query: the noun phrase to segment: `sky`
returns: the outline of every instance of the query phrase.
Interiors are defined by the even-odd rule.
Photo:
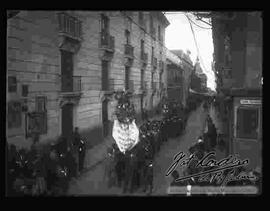
[[[198,54],[194,39],[189,22],[187,18],[183,13],[179,11],[180,12],[166,13],[165,15],[171,24],[166,28],[165,33],[165,43],[166,47],[170,50],[177,50],[182,49],[185,53],[188,48],[191,52],[191,61],[195,62]],[[213,50],[212,29],[204,29],[192,24],[194,32],[201,58],[200,62],[202,68],[204,72],[207,76],[207,86],[214,90],[215,88],[215,79],[214,74],[212,70]],[[210,28],[210,26],[199,21],[195,17],[190,14],[188,14],[192,21],[201,26],[206,28]]]

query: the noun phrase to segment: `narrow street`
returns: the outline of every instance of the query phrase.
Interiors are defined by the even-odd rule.
[[[152,195],[166,195],[166,192],[171,180],[170,176],[168,177],[165,175],[168,168],[171,164],[173,160],[174,155],[180,151],[187,153],[189,146],[196,142],[197,138],[202,132],[204,127],[204,123],[206,118],[206,114],[203,110],[202,106],[201,106],[191,114],[188,120],[186,129],[185,133],[181,136],[175,139],[171,139],[162,146],[160,152],[156,156],[154,164],[154,187]],[[122,195],[122,189],[114,187],[109,189],[107,188],[107,184],[104,176],[105,174],[105,162],[102,162],[93,169],[89,171],[84,174],[77,180],[72,181],[68,193],[70,195]],[[131,195],[145,195],[145,194],[137,192]]]

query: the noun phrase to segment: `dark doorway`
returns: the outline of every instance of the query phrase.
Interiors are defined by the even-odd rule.
[[[72,134],[73,130],[73,104],[65,104],[62,108],[62,135],[65,137],[70,138]]]
[[[110,124],[108,117],[108,100],[104,100],[102,103],[102,115],[103,131],[103,137],[107,137],[109,134],[109,129],[110,125],[109,122]]]

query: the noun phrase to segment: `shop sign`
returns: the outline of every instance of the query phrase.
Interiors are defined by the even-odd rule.
[[[250,100],[242,99],[241,101],[240,99],[240,104],[246,104],[259,105],[261,104],[261,100]]]

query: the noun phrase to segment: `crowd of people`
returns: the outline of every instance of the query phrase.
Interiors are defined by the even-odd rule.
[[[38,148],[37,141],[34,142],[30,150],[22,149],[17,149],[15,145],[7,145],[7,195],[10,196],[26,196],[24,195],[33,196],[54,196],[65,195],[70,180],[79,176],[83,169],[83,163],[85,155],[85,142],[79,133],[78,128],[75,128],[72,137],[67,138],[62,136],[58,138],[55,142],[46,147]]]

